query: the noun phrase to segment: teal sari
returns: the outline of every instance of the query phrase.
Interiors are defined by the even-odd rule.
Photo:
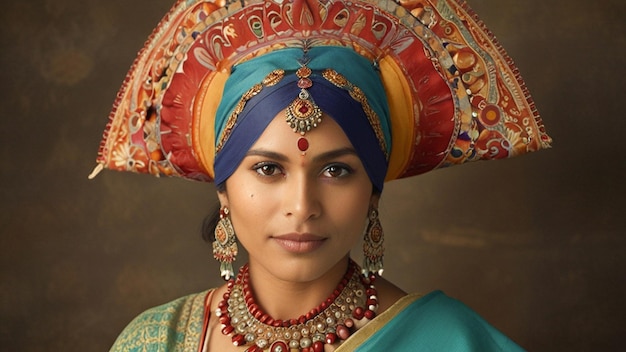
[[[414,294],[406,296],[355,333],[335,350],[338,352],[376,352],[385,351],[402,352],[441,351],[452,352],[525,351],[489,324],[464,304],[447,296],[442,291],[435,291],[424,296]],[[204,338],[210,310],[206,309],[210,304],[212,290],[184,297],[164,305],[150,309],[133,320],[118,338],[110,352],[167,352],[171,351],[184,352],[198,352],[205,343]]]
[[[425,296],[413,294],[403,298],[364,327],[358,331],[340,347],[337,351],[371,352],[376,351],[410,352],[433,351],[460,352],[479,351],[525,351],[497,330],[460,301],[450,298],[440,291],[435,291]]]

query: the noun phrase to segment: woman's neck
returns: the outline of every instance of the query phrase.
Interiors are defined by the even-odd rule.
[[[256,302],[263,311],[275,319],[295,319],[309,312],[327,299],[333,292],[342,279],[348,269],[349,257],[346,256],[318,278],[304,281],[291,281],[279,278],[252,260],[249,265],[250,279],[250,286]]]

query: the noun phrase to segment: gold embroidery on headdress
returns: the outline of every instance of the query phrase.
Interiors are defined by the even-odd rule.
[[[284,76],[284,70],[280,69],[276,69],[268,74],[261,83],[255,85],[242,95],[242,97],[229,117],[216,147],[216,154],[220,151],[230,136],[239,116],[244,109],[247,102],[253,97],[260,93],[264,87],[270,87],[280,82]]]
[[[336,86],[347,91],[354,100],[360,103],[365,114],[375,134],[381,148],[385,154],[385,156],[388,160],[389,156],[386,147],[386,143],[379,118],[375,111],[371,107],[368,102],[367,98],[363,91],[358,87],[350,83],[343,75],[332,69],[327,69],[322,72],[322,76],[327,80]]]

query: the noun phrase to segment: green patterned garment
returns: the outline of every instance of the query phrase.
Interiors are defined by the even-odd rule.
[[[171,302],[148,310],[137,317],[127,326],[111,348],[111,352],[146,352],[197,351],[199,347],[203,326],[204,305],[208,291],[183,297]]]

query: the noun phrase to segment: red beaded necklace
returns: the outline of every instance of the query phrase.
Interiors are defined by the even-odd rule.
[[[348,270],[336,288],[326,300],[306,314],[296,319],[282,320],[274,319],[262,310],[255,301],[249,283],[249,271],[247,263],[241,268],[235,280],[229,280],[226,291],[215,313],[219,318],[224,335],[230,336],[235,346],[249,345],[248,352],[286,352],[296,350],[303,352],[323,352],[324,345],[346,340],[356,328],[355,321],[360,326],[375,317],[378,306],[377,292],[373,284],[375,278],[374,274],[368,277],[358,274],[360,268],[351,260]]]

